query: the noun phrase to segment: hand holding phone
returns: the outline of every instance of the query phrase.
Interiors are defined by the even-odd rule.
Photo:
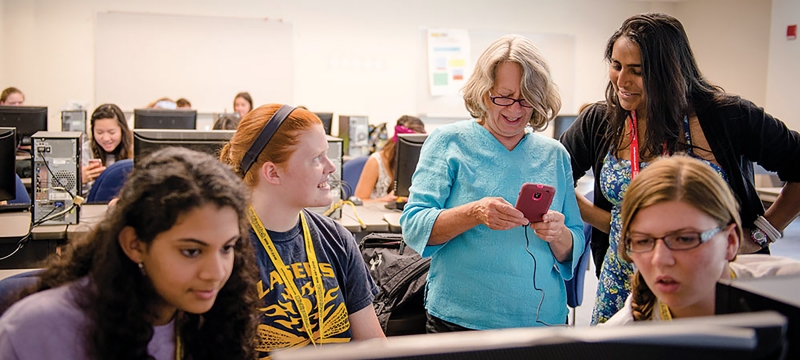
[[[101,166],[102,163],[100,159],[90,159],[89,158],[88,163],[89,168],[93,168]]]
[[[515,208],[521,211],[531,224],[543,221],[543,217],[549,209],[554,196],[555,190],[552,186],[542,184],[527,183],[523,184],[519,193]]]

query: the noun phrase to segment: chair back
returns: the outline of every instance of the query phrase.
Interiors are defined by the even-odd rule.
[[[27,189],[23,183],[19,175],[15,175],[16,179],[16,186],[15,199],[7,201],[10,204],[30,204],[31,200]]]
[[[112,198],[116,197],[127,179],[129,174],[133,167],[133,159],[120,160],[109,166],[99,175],[92,186],[87,199],[87,203],[108,203]]]
[[[346,161],[342,166],[343,198],[347,199],[351,196],[353,196],[359,180],[360,176],[365,164],[369,157],[369,155],[356,157]]]

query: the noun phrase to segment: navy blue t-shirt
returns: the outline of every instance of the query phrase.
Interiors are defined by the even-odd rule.
[[[378,290],[368,271],[352,234],[342,226],[329,218],[304,210],[326,291],[324,298],[323,343],[338,343],[351,341],[349,315],[371,305]],[[255,249],[260,279],[256,285],[261,303],[257,334],[259,341],[256,348],[261,357],[267,356],[270,350],[281,348],[299,347],[311,344],[296,305],[289,294],[266,251],[254,231],[250,228],[250,236]],[[311,309],[310,321],[316,341],[319,345],[319,311],[304,243],[302,228],[298,217],[298,223],[294,228],[286,232],[267,231],[284,263],[292,275],[306,307]]]

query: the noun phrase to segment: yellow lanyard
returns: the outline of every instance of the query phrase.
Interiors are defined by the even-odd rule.
[[[672,319],[671,313],[667,305],[665,304],[660,301],[658,301],[659,309],[661,320],[667,321],[671,321]],[[729,269],[730,275],[732,279],[736,279],[736,273],[731,269]]]
[[[251,205],[249,208],[249,217],[250,223],[264,248],[291,297],[297,306],[307,333],[312,344],[316,345],[310,320],[311,309],[306,310],[302,297],[293,279],[293,275],[284,264],[277,250],[258,216]],[[313,245],[308,224],[302,211],[300,217],[303,233],[305,248],[307,254],[312,281],[315,291],[319,321],[319,342],[321,343],[324,336],[323,331],[323,298],[325,292],[320,269]]]
[[[175,356],[176,360],[182,360],[184,356],[184,351],[180,335],[180,330],[176,320],[176,323],[174,324],[175,328],[176,345],[175,352]]]

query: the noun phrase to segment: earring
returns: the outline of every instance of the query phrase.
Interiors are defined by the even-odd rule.
[[[137,264],[142,275],[142,276],[146,276],[147,275],[143,264],[144,263],[140,262]]]

